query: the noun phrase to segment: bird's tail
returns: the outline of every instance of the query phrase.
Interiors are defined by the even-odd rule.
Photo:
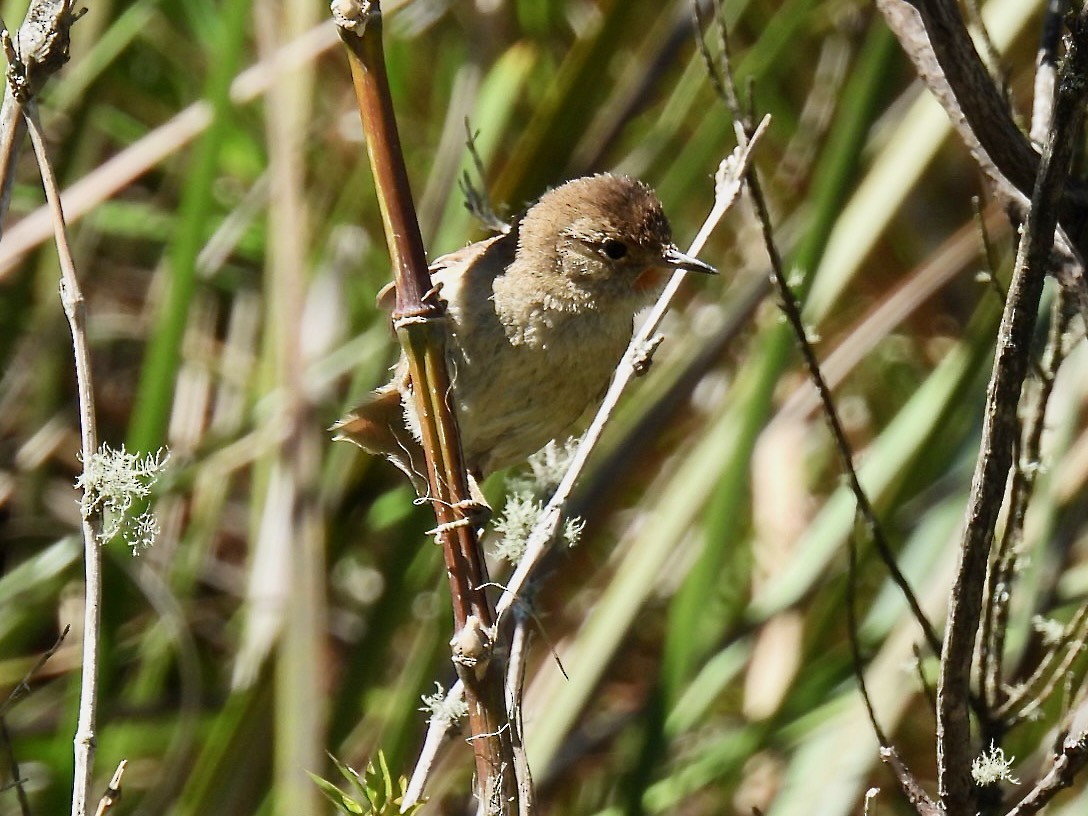
[[[427,496],[428,488],[424,453],[420,442],[407,427],[400,391],[391,384],[372,392],[366,400],[329,429],[334,435],[333,439],[350,441],[372,454],[383,456],[407,475],[420,496]]]

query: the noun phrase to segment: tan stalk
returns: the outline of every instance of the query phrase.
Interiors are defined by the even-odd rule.
[[[475,527],[468,512],[472,506],[456,418],[446,396],[451,391],[446,359],[445,307],[432,286],[401,149],[384,62],[380,3],[339,0],[332,7],[347,51],[394,272],[397,297],[392,319],[408,361],[426,455],[431,502],[438,524],[435,533],[442,547],[450,583],[454,620],[453,659],[465,687],[481,810],[490,813],[517,813],[518,789],[514,771],[511,725],[505,712],[504,673],[500,660],[492,660],[495,613],[486,593],[487,574]]]

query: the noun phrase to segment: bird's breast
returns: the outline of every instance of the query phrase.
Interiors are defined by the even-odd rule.
[[[450,303],[451,334],[449,351],[453,383],[466,458],[471,466],[485,473],[519,463],[552,439],[565,437],[582,414],[599,401],[631,336],[631,317],[587,309],[546,308],[542,305],[503,313],[501,298],[470,303]]]

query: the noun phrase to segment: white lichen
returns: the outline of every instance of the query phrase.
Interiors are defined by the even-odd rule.
[[[423,705],[419,710],[429,713],[429,722],[441,722],[453,724],[467,716],[468,711],[467,702],[462,694],[452,698],[440,683],[435,682],[436,692],[429,695],[422,695],[421,700]]]
[[[522,487],[539,496],[548,495],[554,492],[566,473],[581,441],[581,437],[570,437],[561,442],[553,440],[536,453],[529,457],[528,462],[531,474]]]
[[[543,514],[546,498],[552,495],[566,474],[580,444],[580,438],[571,437],[562,442],[551,441],[527,460],[528,471],[507,477],[508,494],[501,514],[492,525],[500,540],[492,549],[493,555],[514,564],[518,563],[525,553],[531,533]],[[585,522],[579,518],[565,520],[560,535],[569,547],[578,543]]]
[[[1015,757],[1006,758],[1003,749],[991,743],[989,750],[984,752],[972,762],[971,773],[976,785],[983,787],[1003,781],[1018,785],[1019,780],[1012,776],[1012,767]]]
[[[585,520],[580,517],[567,518],[564,523],[563,538],[569,548],[577,545],[585,526]]]
[[[104,443],[84,466],[84,472],[77,478],[77,487],[82,488],[81,513],[86,520],[96,513],[101,516],[101,526],[98,535],[99,543],[103,544],[119,536],[125,540],[135,555],[152,546],[159,532],[159,523],[149,508],[137,513],[137,504],[149,497],[153,486],[165,469],[169,460],[169,452],[164,449],[144,456],[127,452],[123,445],[117,450]]]
[[[1049,647],[1055,647],[1061,644],[1065,638],[1065,626],[1062,622],[1040,615],[1035,615],[1032,619],[1032,626],[1035,631],[1040,634],[1044,646]]]
[[[531,531],[539,519],[543,509],[542,503],[527,492],[519,490],[508,495],[502,514],[494,523],[494,528],[500,539],[493,549],[493,555],[516,565],[525,552]]]

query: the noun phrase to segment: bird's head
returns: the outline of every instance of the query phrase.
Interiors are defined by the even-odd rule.
[[[714,274],[714,268],[680,251],[673,242],[670,226],[657,195],[644,183],[622,176],[599,174],[570,181],[546,193],[526,214],[520,226],[521,250],[554,257],[554,264],[543,265],[582,287],[620,294],[654,294],[664,281],[661,271],[681,269]]]

